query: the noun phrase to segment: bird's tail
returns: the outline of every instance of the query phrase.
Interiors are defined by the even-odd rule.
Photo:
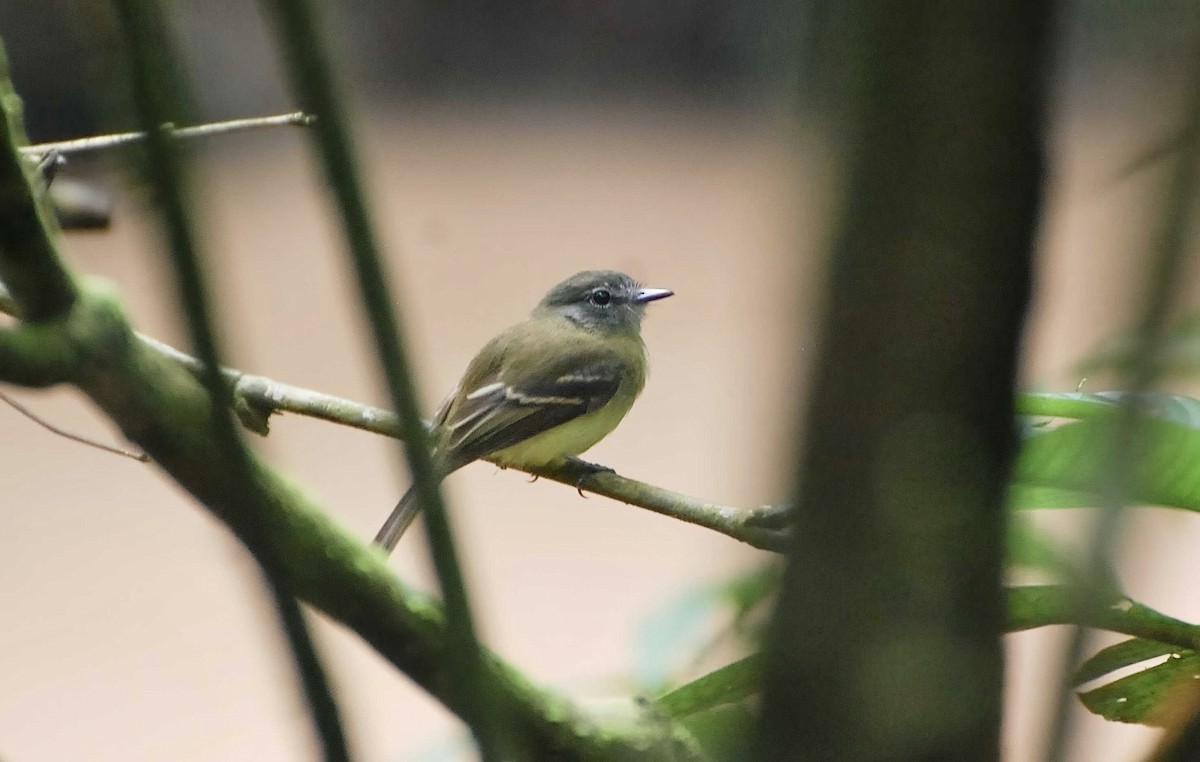
[[[420,506],[416,499],[415,485],[406,491],[389,516],[379,531],[374,542],[390,554],[394,549],[403,534],[411,524],[419,512]]]

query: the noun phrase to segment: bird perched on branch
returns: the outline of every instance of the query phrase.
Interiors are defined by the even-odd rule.
[[[487,458],[503,467],[540,468],[584,452],[608,435],[624,417],[644,387],[649,363],[639,329],[647,304],[674,295],[669,289],[643,287],[626,274],[613,271],[584,271],[552,287],[528,318],[496,336],[480,350],[435,416],[431,432],[432,452],[438,479],[475,460]],[[412,487],[402,497],[374,540],[390,553],[420,510]]]

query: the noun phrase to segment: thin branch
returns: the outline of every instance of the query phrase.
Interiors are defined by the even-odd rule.
[[[175,99],[186,86],[173,60],[164,19],[153,0],[118,0],[113,4],[125,38],[132,83],[133,103],[146,134],[147,173],[155,191],[181,308],[191,340],[204,364],[199,380],[210,396],[211,405],[206,415],[208,432],[217,449],[225,490],[235,503],[262,503],[262,484],[254,478],[250,454],[231,415],[232,397],[220,368],[220,342],[210,306],[209,285],[193,230],[186,191],[185,164],[174,136],[160,126],[178,109]],[[279,553],[269,542],[266,525],[251,514],[246,526],[248,538],[271,596],[302,687],[313,726],[326,762],[349,762],[350,757],[340,714],[292,585],[285,572]]]
[[[591,473],[569,462],[560,467],[525,471],[530,474],[715,531],[759,549],[774,552],[785,552],[790,534],[788,518],[792,509],[787,503],[746,508],[706,501],[610,472]],[[269,415],[279,413],[291,413],[394,438],[403,437],[398,417],[392,411],[230,368],[222,368],[222,374],[233,389],[234,407],[244,426],[260,434],[266,434]],[[196,374],[204,367],[199,360],[162,341],[137,332],[136,337],[149,349]],[[16,306],[0,283],[0,312],[14,315]]]
[[[95,190],[82,182],[61,179],[50,188],[49,196],[60,223],[65,229],[86,230],[106,228],[110,223],[112,202],[107,194]],[[52,173],[65,155],[105,150],[147,141],[147,132],[141,131],[100,135],[19,147],[21,154],[39,159],[39,170]],[[313,116],[298,111],[284,114],[230,120],[176,128],[168,123],[161,127],[178,139],[212,137],[236,132],[283,126],[309,126],[316,120]],[[45,165],[48,160],[55,163]]]
[[[343,88],[336,83],[316,4],[308,0],[266,0],[263,4],[272,18],[290,83],[298,104],[320,117],[313,134],[316,151],[342,226],[347,258],[356,279],[363,316],[373,339],[374,353],[404,434],[402,451],[406,454],[416,498],[424,510],[424,528],[432,563],[445,604],[451,674],[463,698],[463,717],[474,736],[483,762],[511,758],[503,704],[494,701],[486,676],[466,585],[429,444],[427,429],[420,416],[417,391],[400,323],[383,268],[383,260],[360,179],[347,114],[339,96]]]
[[[788,517],[792,507],[785,504],[743,508],[706,501],[610,472],[589,469],[572,460],[561,465],[536,469],[515,469],[711,530],[762,550],[784,553],[790,534]],[[260,425],[264,434],[266,419],[270,414],[284,412],[307,416],[385,436],[401,437],[401,428],[396,414],[388,410],[230,369],[224,371],[234,387],[235,405],[254,414],[242,416],[243,423],[257,431]],[[151,346],[191,368],[196,367],[194,359],[160,342],[149,340]]]
[[[54,434],[67,439],[99,450],[145,463],[151,461],[146,453],[137,453],[96,441],[80,435],[74,434],[49,423],[23,405],[4,393],[0,391],[0,400],[30,420]]]
[[[171,123],[163,124],[163,129],[179,139],[211,137],[236,132],[283,126],[311,126],[316,118],[301,111],[276,115],[237,119],[175,128]],[[24,146],[20,148],[21,153],[32,156],[41,156],[53,151],[65,155],[104,150],[146,141],[149,133],[143,131],[107,134]]]

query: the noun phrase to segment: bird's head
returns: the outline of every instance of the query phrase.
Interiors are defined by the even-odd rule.
[[[628,275],[614,271],[584,271],[574,275],[552,288],[540,302],[535,312],[547,312],[562,316],[589,330],[620,332],[630,330],[638,332],[647,303],[674,295],[672,290],[643,287]]]

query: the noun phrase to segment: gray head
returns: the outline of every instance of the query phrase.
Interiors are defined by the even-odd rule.
[[[639,331],[646,304],[673,295],[672,291],[666,289],[644,288],[629,276],[615,271],[586,271],[575,274],[550,290],[539,304],[535,312],[550,312],[560,315],[589,330],[622,331]]]

